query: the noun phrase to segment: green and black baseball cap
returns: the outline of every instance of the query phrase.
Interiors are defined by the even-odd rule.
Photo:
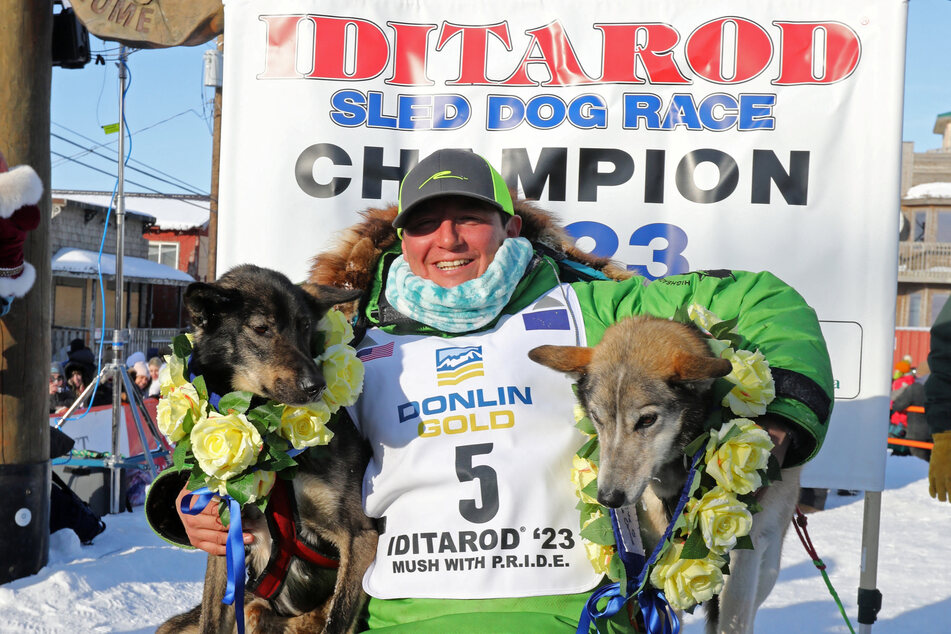
[[[420,204],[432,198],[450,195],[470,197],[484,202],[509,215],[514,215],[513,203],[507,185],[499,173],[481,156],[468,150],[452,149],[441,149],[429,155],[409,171],[401,183],[398,214],[393,222],[394,227],[402,229],[410,212]]]

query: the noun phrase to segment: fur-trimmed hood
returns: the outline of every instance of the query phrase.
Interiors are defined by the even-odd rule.
[[[361,212],[363,220],[343,231],[332,248],[315,256],[307,282],[344,288],[365,290],[371,287],[380,256],[398,241],[396,231],[391,224],[397,213],[397,205],[384,208],[371,208]],[[567,234],[556,216],[529,201],[519,199],[514,201],[515,212],[522,218],[521,236],[558,254],[601,271],[612,279],[624,279],[630,275],[623,267],[613,263],[607,258],[594,257],[575,248],[573,239]]]

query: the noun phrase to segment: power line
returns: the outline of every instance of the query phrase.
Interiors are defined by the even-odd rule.
[[[85,151],[69,156],[63,158],[66,160],[72,160],[90,153],[96,154],[95,149],[114,145],[115,141],[99,142],[63,125],[53,122],[51,123],[91,143],[95,144],[91,148],[83,146],[62,137],[56,137],[80,147]],[[156,173],[161,174],[180,183],[179,187],[193,190],[202,195],[207,195],[197,187],[177,177],[136,159],[132,159],[131,162],[142,166]],[[201,118],[199,114],[193,109],[188,109],[139,130],[134,133],[134,135],[167,122],[179,116],[186,114],[190,112]],[[66,161],[62,160],[54,164],[53,168],[59,165]]]
[[[201,195],[204,193],[192,187],[183,185],[154,175],[150,173],[132,166],[128,166],[129,169],[144,175],[155,180],[166,183],[173,186],[180,187],[187,190],[191,193]],[[80,148],[87,149],[83,146],[60,135],[55,133],[50,133],[53,137]],[[94,155],[107,160],[113,160],[113,158],[99,153],[94,150],[87,151]]]
[[[54,151],[51,151],[51,154],[64,158],[95,171],[111,177],[112,178],[116,178],[115,174],[109,172],[95,167],[74,159],[65,156]],[[136,185],[156,194],[163,194],[163,193],[146,185],[127,179],[126,182]],[[200,207],[200,205],[194,205]]]
[[[175,198],[203,210],[207,210],[207,208],[188,199],[175,195],[169,195],[137,182],[126,179],[126,182],[132,183],[164,198]],[[100,173],[104,174],[116,179],[116,175],[74,159],[65,156],[54,151],[51,151],[51,154],[61,157]]]
[[[94,150],[101,147],[114,145],[114,141],[102,142],[101,143],[63,125],[53,122],[51,123],[83,139],[95,144],[92,148],[84,148],[88,151],[82,153],[74,154],[72,158],[77,158]],[[138,134],[190,112],[202,119],[201,115],[194,109],[188,109],[159,121],[134,132],[131,134]],[[153,171],[168,177],[179,181],[189,187],[196,189],[196,187],[174,176],[133,158],[132,162],[143,166]]]

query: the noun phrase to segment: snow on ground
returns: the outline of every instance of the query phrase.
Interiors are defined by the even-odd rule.
[[[149,530],[140,506],[134,512],[106,516],[107,529],[89,546],[81,546],[72,531],[61,531],[51,536],[49,564],[35,575],[0,586],[0,633],[48,633],[151,632],[167,618],[199,602],[205,555],[180,549],[164,543]],[[948,539],[951,522],[951,504],[937,502],[927,495],[927,464],[914,457],[888,457],[885,490],[883,494],[877,588],[883,593],[883,606],[872,632],[901,634],[951,632],[951,544]],[[782,572],[775,589],[757,615],[756,630],[762,633],[849,632],[819,573],[790,529],[786,538]],[[830,492],[826,510],[808,516],[808,530],[856,632],[860,629],[856,620],[863,513],[863,496],[847,497]],[[703,630],[702,609],[686,619],[685,634],[700,634]]]

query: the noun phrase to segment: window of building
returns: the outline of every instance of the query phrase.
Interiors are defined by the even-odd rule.
[[[908,318],[907,325],[910,327],[916,327],[921,326],[922,291],[918,291],[908,295]]]
[[[951,212],[939,212],[937,215],[937,241],[947,243],[951,242]]]
[[[54,286],[53,297],[53,320],[52,325],[73,328],[81,328],[85,326],[84,317],[86,309],[85,300],[85,280],[56,278]]]
[[[923,211],[914,212],[914,223],[912,230],[913,240],[917,242],[925,241],[926,217],[927,212]]]
[[[172,268],[177,268],[179,253],[179,244],[176,242],[161,242],[149,241],[148,259],[155,262],[168,266]]]

